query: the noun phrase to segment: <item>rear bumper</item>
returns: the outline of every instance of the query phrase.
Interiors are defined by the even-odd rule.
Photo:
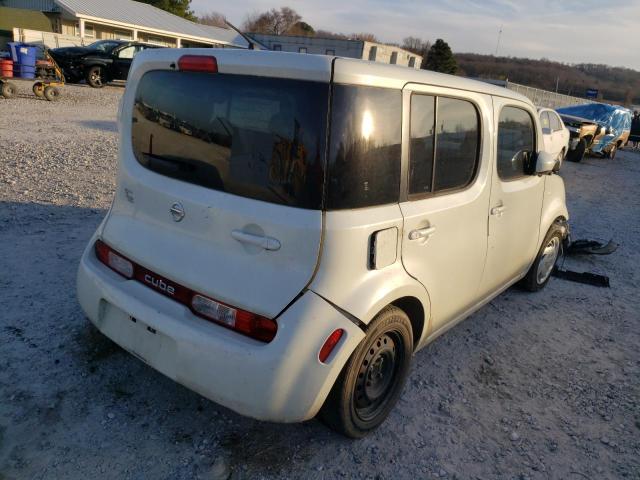
[[[364,332],[316,294],[307,291],[278,318],[278,333],[272,342],[264,344],[194,316],[187,308],[134,281],[126,280],[97,261],[93,249],[94,237],[84,253],[78,270],[77,291],[79,302],[90,321],[106,336],[171,379],[241,414],[263,420],[283,422],[302,421],[313,417],[322,405],[334,382],[352,352],[364,336]],[[318,352],[326,339],[338,327],[346,331],[325,365],[318,360]]]

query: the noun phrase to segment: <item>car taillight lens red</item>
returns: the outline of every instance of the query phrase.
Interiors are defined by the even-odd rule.
[[[318,358],[322,363],[326,363],[325,362],[341,339],[344,333],[344,329],[336,329],[326,340],[319,352]]]
[[[176,301],[188,307],[195,315],[223,326],[255,339],[265,342],[271,342],[277,333],[277,324],[274,320],[246,311],[228,305],[205,296],[180,285],[145,268],[129,260],[98,239],[95,245],[96,256],[99,260],[110,268],[128,279],[133,279]]]
[[[123,257],[99,240],[98,240],[95,245],[96,254],[100,261],[109,267],[113,270],[127,278],[132,279],[134,272],[134,267],[132,262]]]
[[[180,71],[200,72],[211,73],[217,73],[218,71],[217,59],[213,56],[199,55],[182,55],[178,61],[178,67]]]

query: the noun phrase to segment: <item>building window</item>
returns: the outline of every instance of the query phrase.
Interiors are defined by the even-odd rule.
[[[335,50],[331,49],[327,49],[326,51],[326,55],[331,55],[331,56],[335,55]]]
[[[398,55],[396,51],[392,52],[390,60],[390,64],[397,64],[397,57]]]
[[[274,44],[273,46],[273,50],[276,51],[281,51],[282,49],[282,45],[280,44]]]
[[[115,30],[114,33],[115,38],[119,39],[130,40],[132,39],[132,32],[123,30]],[[153,37],[149,37],[149,41],[151,44],[151,38]]]
[[[409,59],[408,66],[412,68],[416,67],[415,66],[415,57],[411,56]]]
[[[298,52],[301,53],[307,53],[307,48],[305,47],[299,47],[299,48]]]
[[[370,48],[368,60],[370,61],[374,61],[376,60],[377,52],[377,46],[373,46]]]
[[[84,36],[88,38],[95,38],[96,34],[94,26],[92,25],[85,24],[84,31]]]

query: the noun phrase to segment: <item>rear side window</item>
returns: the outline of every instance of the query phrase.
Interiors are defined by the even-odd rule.
[[[549,113],[550,122],[552,130],[554,131],[558,131],[562,130],[562,124],[559,117],[557,115],[553,113]]]
[[[470,102],[458,99],[414,94],[411,100],[411,131],[409,177],[409,194],[415,196],[431,192],[438,192],[461,189],[469,185],[473,179],[478,166],[480,135],[480,121],[476,107]]]
[[[330,146],[328,166],[329,174],[326,209],[358,208],[398,202],[400,185],[401,127],[402,95],[400,90],[358,86],[334,85],[332,99]]]
[[[135,156],[140,164],[160,174],[205,187],[263,201],[310,209],[320,209],[322,205],[329,84],[323,83],[262,77],[191,72],[151,71],[143,76],[136,92],[132,129],[132,143]]]
[[[510,180],[529,175],[531,159],[534,151],[535,137],[532,118],[525,110],[514,107],[504,107],[500,113],[498,129],[497,169],[499,176],[502,180]]]

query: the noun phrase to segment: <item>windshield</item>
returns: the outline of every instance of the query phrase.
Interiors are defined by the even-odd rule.
[[[87,48],[93,50],[108,53],[121,44],[121,42],[117,42],[108,40],[101,40],[90,44]]]

